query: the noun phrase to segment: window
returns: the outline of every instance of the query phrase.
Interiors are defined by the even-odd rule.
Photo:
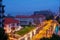
[[[26,24],[28,22],[26,21],[20,21],[20,23]]]
[[[18,24],[17,22],[17,26],[20,26],[19,22]]]
[[[15,24],[12,24],[13,27]]]

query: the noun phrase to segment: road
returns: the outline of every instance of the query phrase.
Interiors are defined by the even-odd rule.
[[[53,22],[53,20],[49,20],[49,22],[48,20],[46,24],[48,24],[44,26],[42,30],[39,30],[39,33],[34,36],[33,36],[32,40],[40,40],[40,38],[47,37],[49,37],[49,39],[52,35],[55,29],[57,23]]]
[[[40,40],[40,38],[46,37],[46,38],[49,38],[52,37],[53,32],[55,31],[55,28],[57,24],[56,22],[54,22],[53,20],[45,21],[41,25],[40,27],[42,27],[42,29],[41,28],[39,28],[38,33],[32,37],[31,40]],[[15,39],[10,37],[10,39],[14,40]],[[44,24],[45,24],[45,25]],[[44,25],[44,26],[43,25]],[[16,39],[17,40],[17,39]]]

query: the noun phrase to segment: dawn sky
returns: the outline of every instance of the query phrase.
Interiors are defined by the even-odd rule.
[[[18,14],[23,15],[29,15],[33,13],[31,12],[43,10],[48,10],[48,9],[54,12],[57,10],[58,10],[58,8],[60,5],[59,4],[59,0],[3,0],[3,4],[5,5],[5,14],[8,14],[17,15],[15,14],[20,15]]]

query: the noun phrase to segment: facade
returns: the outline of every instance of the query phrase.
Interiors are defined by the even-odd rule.
[[[29,25],[30,23],[33,24],[33,19],[28,16],[22,15],[18,15],[17,14],[16,19],[20,20],[20,25]]]
[[[46,18],[44,15],[38,14],[34,15],[34,13],[31,17],[33,18],[34,23],[38,25],[43,22]]]
[[[29,25],[30,23],[33,24],[33,19],[31,18],[20,18],[20,22],[21,24],[19,25]]]
[[[4,27],[5,31],[8,33],[10,33],[12,31],[17,31],[21,29],[22,28],[19,24],[19,21],[12,18],[5,18]]]
[[[4,5],[2,5],[2,0],[0,0],[0,27],[4,27],[4,22],[3,24],[4,20]]]
[[[54,17],[54,13],[49,10],[45,10],[41,11],[36,11],[35,10],[34,15],[44,15],[48,21],[48,19],[53,19]]]
[[[35,14],[28,16],[26,16],[22,15],[24,16],[18,15],[15,17],[18,18],[20,21],[20,25],[29,25],[29,24],[33,25],[38,24],[45,20],[45,16],[41,15],[33,15]]]

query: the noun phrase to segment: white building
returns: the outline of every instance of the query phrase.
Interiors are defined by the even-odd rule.
[[[20,21],[20,25],[29,25],[31,23],[33,25],[37,24],[35,23],[40,23],[45,20],[45,16],[41,15],[36,15],[26,16],[22,15],[24,16],[18,15],[15,17],[18,18]]]
[[[19,21],[14,19],[15,18],[5,18],[4,24],[4,28],[6,32],[6,33],[10,33],[11,31],[15,31],[16,29],[16,31],[21,29],[22,28],[19,24]]]

